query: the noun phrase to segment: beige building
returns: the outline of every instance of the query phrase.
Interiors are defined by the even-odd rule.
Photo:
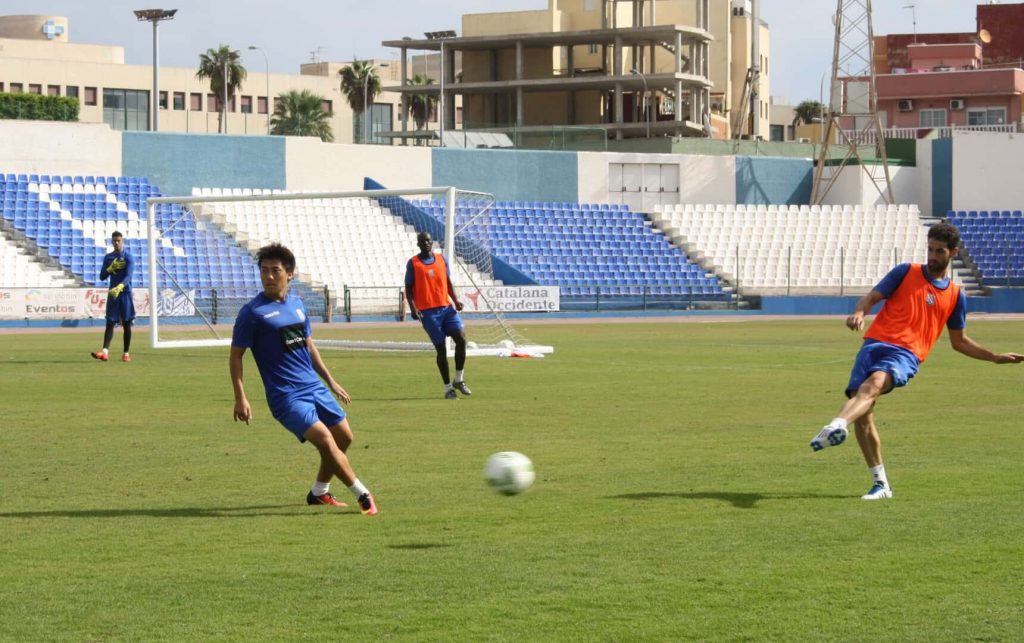
[[[759,27],[760,75],[756,83],[747,84],[752,48],[751,0],[550,0],[546,10],[464,15],[461,36],[440,39],[384,41],[383,45],[398,48],[406,78],[411,77],[410,51],[441,51],[442,41],[448,56],[461,53],[462,75],[446,61],[445,128],[455,126],[454,104],[459,97],[463,102],[462,116],[467,129],[548,127],[567,125],[601,125],[615,138],[670,135],[730,137],[735,131],[769,137],[770,40],[768,27],[762,22]],[[389,88],[409,96],[439,89],[404,86]],[[752,92],[756,94],[756,109],[750,110]]]
[[[0,16],[0,92],[22,92],[77,97],[80,103],[80,122],[106,123],[116,130],[152,130],[151,98],[154,80],[152,64],[126,65],[122,46],[71,43],[67,18],[59,16],[31,15],[27,16]],[[237,95],[229,97],[226,118],[227,134],[267,134],[274,98],[285,91],[307,89],[323,97],[336,143],[350,143],[364,140],[363,130],[355,131],[359,124],[340,89],[339,63],[314,63],[303,66],[297,75],[268,73],[268,65],[260,50],[240,49],[247,76]],[[196,68],[159,67],[159,96],[158,129],[162,132],[218,133],[222,98],[211,93],[208,80],[196,78]],[[375,142],[389,142],[374,134],[392,129],[397,113],[398,95],[381,94],[369,110],[373,117],[370,123]],[[396,62],[374,61],[383,84],[397,83],[399,70]],[[159,27],[162,40],[173,24],[169,22]]]

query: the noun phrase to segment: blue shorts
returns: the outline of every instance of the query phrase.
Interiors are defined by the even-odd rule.
[[[419,311],[422,326],[429,336],[432,343],[436,346],[444,343],[446,336],[465,330],[460,316],[452,304],[445,307],[438,307]]]
[[[117,298],[107,297],[105,316],[107,322],[132,322],[136,316],[132,295],[131,291],[125,289]]]
[[[880,371],[888,373],[892,378],[894,388],[905,386],[917,373],[919,366],[919,362],[916,356],[908,349],[882,342],[872,341],[865,341],[856,358],[846,390],[847,397],[852,397],[863,383],[872,373]]]
[[[319,420],[329,427],[336,425],[344,420],[346,416],[338,401],[324,385],[317,385],[304,390],[280,396],[272,401],[268,400],[272,414],[282,425],[296,436],[300,442],[304,442],[304,433]]]

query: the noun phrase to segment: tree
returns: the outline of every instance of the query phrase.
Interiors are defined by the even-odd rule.
[[[220,101],[224,101],[225,91],[225,78],[227,82],[228,101],[232,98],[246,77],[248,71],[240,64],[240,52],[232,49],[227,45],[221,44],[218,49],[208,49],[206,53],[199,55],[200,63],[196,76],[200,79],[210,79],[210,92]],[[218,114],[218,132],[226,131],[226,124],[224,117],[228,106],[224,104]]]
[[[329,120],[330,116],[323,108],[323,98],[309,90],[292,90],[276,96],[274,112],[271,121],[271,134],[290,136],[316,136],[325,142],[332,142],[334,138]]]
[[[423,130],[428,122],[434,114],[436,106],[438,101],[438,97],[432,94],[414,94],[409,96],[409,109],[414,121],[417,130]],[[417,74],[410,80],[409,84],[414,85],[432,85],[435,80],[424,75]]]
[[[364,119],[364,107],[372,106],[374,100],[381,92],[382,88],[380,80],[373,65],[372,61],[354,61],[351,65],[347,65],[338,72],[341,78],[340,89],[345,96],[353,112],[358,115],[358,131],[362,133],[366,131]],[[361,134],[360,138],[366,135]]]
[[[793,123],[795,125],[801,122],[804,124],[809,124],[820,121],[828,112],[827,108],[822,103],[812,100],[805,100],[795,107],[794,111],[795,115]]]

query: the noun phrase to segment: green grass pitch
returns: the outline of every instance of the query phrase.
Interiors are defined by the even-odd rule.
[[[322,351],[335,376],[355,399],[347,409],[357,438],[349,454],[357,472],[376,494],[380,516],[303,504],[318,462],[313,447],[299,444],[269,416],[254,362],[246,355],[246,385],[256,414],[251,426],[233,422],[226,349],[150,350],[140,328],[132,364],[89,359],[103,332],[4,335],[0,369],[0,635],[2,641],[644,641],[713,640],[742,641],[1010,641],[1024,638],[1024,460],[1021,444],[1023,366],[980,363],[953,352],[944,335],[910,386],[880,400],[877,414],[895,499],[875,504],[858,499],[871,484],[855,441],[814,454],[807,442],[836,411],[860,337],[835,320],[520,324],[532,340],[557,347],[547,359],[471,358],[466,373],[473,397],[445,402],[432,355]],[[538,480],[527,493],[509,498],[490,491],[481,474],[489,453],[518,450],[533,458]],[[1024,323],[972,317],[967,333],[996,351],[1024,351]],[[359,337],[365,328],[317,329],[320,336]],[[418,327],[406,323],[393,335],[420,339]],[[348,492],[335,481],[334,493],[351,502]]]

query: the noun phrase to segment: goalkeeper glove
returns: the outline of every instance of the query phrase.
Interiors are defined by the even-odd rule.
[[[119,296],[123,291],[125,287],[123,283],[108,289],[108,296],[115,299],[119,297]]]
[[[115,259],[110,264],[107,269],[108,274],[112,274],[118,270],[124,269],[126,266],[126,260],[122,259]]]

